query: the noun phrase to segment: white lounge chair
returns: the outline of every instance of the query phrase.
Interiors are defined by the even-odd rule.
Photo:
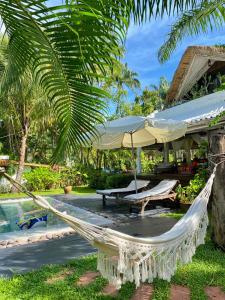
[[[106,204],[106,197],[116,197],[117,199],[121,198],[125,195],[131,194],[135,192],[136,190],[135,184],[135,180],[132,180],[128,186],[124,188],[111,189],[101,190],[96,190],[96,193],[102,195],[103,197],[103,206],[107,205]],[[137,189],[138,191],[142,190],[147,187],[150,182],[151,181],[143,180],[137,180]]]
[[[127,203],[130,205],[130,211],[132,211],[132,206],[137,206],[141,205],[141,214],[145,214],[144,213],[145,208],[149,202],[150,201],[160,200],[169,199],[173,201],[176,199],[176,194],[174,190],[174,189],[178,182],[177,180],[162,180],[161,182],[154,187],[146,191],[145,191],[135,194],[128,195],[124,197],[124,198],[120,200]]]

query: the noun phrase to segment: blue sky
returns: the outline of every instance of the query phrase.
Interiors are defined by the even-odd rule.
[[[225,44],[225,28],[220,30],[216,30],[207,34],[202,34],[196,37],[189,37],[184,39],[179,45],[168,62],[164,64],[159,64],[157,57],[157,52],[158,50],[165,40],[171,25],[174,21],[174,19],[165,18],[162,20],[154,20],[142,26],[130,26],[127,39],[126,46],[127,51],[124,59],[132,70],[138,73],[143,88],[151,84],[158,84],[160,76],[165,76],[168,80],[172,80],[173,75],[186,48],[191,45],[206,45]]]

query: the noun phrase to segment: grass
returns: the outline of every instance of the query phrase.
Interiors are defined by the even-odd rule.
[[[74,190],[71,193],[71,194],[76,195],[87,195],[95,193],[95,190],[90,188],[87,186],[79,186],[72,189]],[[50,189],[52,190],[33,192],[35,193],[33,194],[46,196],[51,195],[57,195],[64,194],[64,190],[62,189]],[[22,198],[28,196],[24,193],[2,193],[4,194],[0,194],[0,199],[9,199]]]
[[[96,255],[74,260],[68,264],[61,266],[57,265],[45,266],[38,270],[22,275],[16,275],[11,279],[0,279],[0,299],[3,300],[54,300],[63,299],[68,300],[72,299],[81,300],[87,300],[91,299],[101,300],[112,299],[111,297],[101,295],[102,288],[106,285],[107,281],[101,277],[98,277],[95,282],[86,287],[80,287],[75,284],[80,276],[87,271],[96,271]],[[185,266],[179,267],[171,283],[161,280],[155,280],[153,284],[154,290],[153,300],[167,300],[169,295],[169,289],[171,284],[185,285],[191,289],[191,300],[205,300],[207,299],[204,293],[204,288],[209,285],[216,286],[220,286],[225,292],[225,253],[215,247],[212,241],[207,237],[206,244],[198,248],[196,254],[193,258],[193,262]],[[130,299],[135,289],[134,283],[126,283],[121,289],[116,299],[121,300],[126,300]],[[65,272],[68,276],[62,276]]]
[[[179,210],[175,211],[177,212],[167,213],[163,213],[159,215],[162,217],[169,217],[173,218],[177,220],[179,220],[183,217],[184,213],[183,211]]]

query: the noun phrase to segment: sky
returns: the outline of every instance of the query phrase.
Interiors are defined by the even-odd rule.
[[[129,68],[138,73],[141,84],[143,88],[152,84],[158,84],[160,76],[165,76],[171,82],[174,73],[185,50],[188,46],[195,45],[208,45],[225,44],[225,27],[220,30],[216,30],[207,34],[202,34],[198,36],[185,38],[178,46],[168,62],[161,64],[158,62],[157,53],[160,47],[165,40],[175,19],[164,18],[163,20],[154,20],[142,26],[131,25],[129,29],[126,44],[126,54],[124,59],[128,64]]]

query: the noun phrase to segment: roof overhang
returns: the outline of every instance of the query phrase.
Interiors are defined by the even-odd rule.
[[[173,77],[172,83],[167,95],[167,100],[171,102],[176,101],[183,98],[191,89],[198,80],[212,67],[215,62],[221,61],[225,61],[225,48],[221,46],[216,47],[204,46],[189,46],[186,50]]]
[[[223,112],[225,111],[225,91],[220,91],[203,97],[177,105],[159,112],[154,113],[154,117],[160,119],[171,119],[177,121],[182,121],[186,123],[188,128],[187,132],[189,133],[193,132],[197,132],[201,130],[209,130],[209,126],[212,120]],[[215,126],[220,126],[225,123],[225,119],[223,117]]]

